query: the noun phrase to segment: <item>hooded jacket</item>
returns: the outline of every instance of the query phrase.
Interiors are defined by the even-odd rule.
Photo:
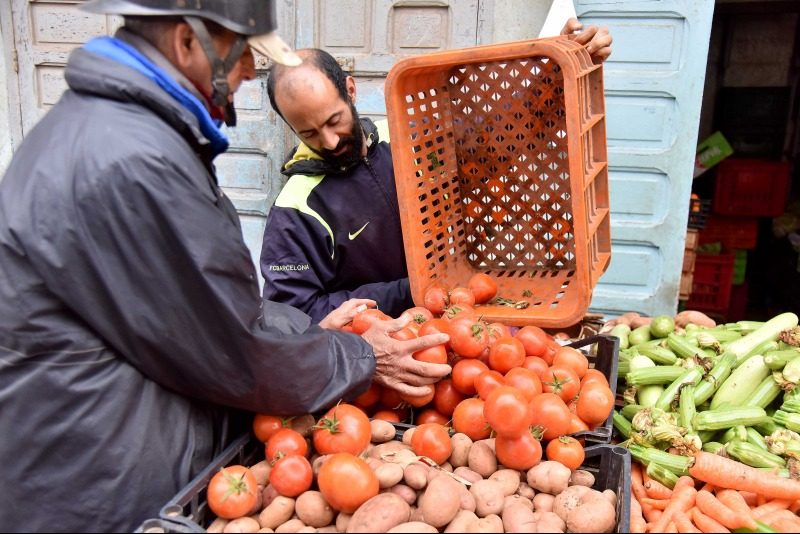
[[[255,273],[234,206],[218,186],[211,161],[221,144],[206,137],[207,119],[178,99],[180,91],[148,64],[150,77],[137,70],[134,53],[113,58],[89,51],[89,45],[72,53],[65,72],[69,89],[21,143],[0,185],[0,414],[3,502],[0,511],[1,531],[131,531],[158,511],[252,421],[247,412],[297,414],[323,410],[341,398],[350,399],[368,389],[375,367],[372,349],[356,335],[313,327],[308,316],[286,305],[262,301]]]
[[[375,300],[382,311],[395,318],[414,305],[411,299],[390,146],[380,138],[388,138],[388,130],[379,135],[377,126],[369,119],[361,118],[368,146],[367,156],[350,168],[340,169],[322,159],[304,144],[298,146],[285,164],[283,174],[290,176],[267,217],[261,256],[261,271],[265,280],[263,297],[295,306],[307,313],[317,322],[349,298],[369,298]]]

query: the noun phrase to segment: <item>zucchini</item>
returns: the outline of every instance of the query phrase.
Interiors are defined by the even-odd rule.
[[[764,362],[764,357],[760,355],[754,355],[749,358],[740,366],[734,370],[731,374],[722,384],[714,395],[711,404],[711,410],[727,405],[732,406],[742,406],[762,382],[771,372]]]

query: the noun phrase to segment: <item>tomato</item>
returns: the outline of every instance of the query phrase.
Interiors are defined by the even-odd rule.
[[[566,403],[572,400],[578,393],[580,389],[580,380],[575,372],[571,369],[558,367],[551,367],[545,372],[541,376],[544,392],[551,392],[557,394]]]
[[[581,390],[577,405],[577,415],[591,427],[601,424],[607,419],[614,407],[614,395],[609,388],[601,384],[589,384]]]
[[[476,299],[474,295],[470,289],[462,287],[456,287],[450,291],[449,296],[450,307],[454,306],[465,305],[471,307],[475,305]]]
[[[550,367],[542,358],[534,356],[527,356],[521,366],[532,371],[538,375],[540,375]]]
[[[414,339],[417,337],[417,333],[412,328],[408,327],[403,328],[390,334],[390,338],[391,337],[398,340],[403,341]]]
[[[500,339],[507,337],[513,337],[510,328],[503,324],[495,322],[496,323],[490,323],[488,328],[489,330],[489,344],[490,346],[495,343]]]
[[[403,312],[400,316],[400,318],[404,318],[408,317],[414,325],[420,326],[429,320],[433,319],[433,315],[431,311],[424,307],[420,306],[416,306],[408,309]]]
[[[566,466],[571,470],[576,470],[582,465],[585,458],[585,454],[583,446],[574,438],[567,436],[562,436],[550,441],[546,448],[546,455],[549,460],[556,461]]]
[[[487,365],[480,361],[472,359],[462,359],[453,365],[452,374],[453,384],[456,390],[466,395],[475,395],[477,392],[475,385],[476,378],[482,373],[489,370]]]
[[[553,366],[572,369],[581,380],[588,370],[588,358],[581,352],[573,347],[563,346],[556,350],[553,360]]]
[[[382,388],[378,383],[372,382],[369,388],[363,393],[354,399],[353,404],[359,408],[366,409],[376,405],[380,400]]]
[[[371,467],[363,460],[348,453],[338,453],[329,457],[320,467],[317,477],[319,489],[327,503],[333,508],[341,512],[351,514],[366,501],[378,494],[379,490],[379,483],[377,477]]]
[[[426,290],[423,296],[423,305],[434,315],[441,315],[449,304],[448,295],[446,289],[440,286],[432,286]]]
[[[360,335],[370,328],[375,321],[382,320],[389,320],[391,318],[383,312],[375,308],[370,308],[355,315],[352,321],[352,326],[353,332]]]
[[[448,417],[452,415],[458,403],[465,399],[465,395],[457,390],[452,379],[448,378],[441,380],[435,384],[435,392],[433,402],[435,407],[438,412]]]
[[[530,403],[531,413],[531,423],[534,427],[539,426],[542,430],[544,440],[551,440],[568,433],[571,418],[571,414],[567,406],[559,396],[553,393],[542,393],[534,398]]]
[[[378,419],[387,421],[392,422],[400,423],[401,419],[399,415],[396,411],[390,410],[379,410],[373,414],[373,419]]]
[[[593,383],[599,383],[609,388],[608,380],[602,372],[593,368],[589,368],[581,381],[581,388]]]
[[[521,471],[527,470],[535,466],[540,463],[542,456],[542,448],[539,440],[538,440],[529,429],[518,436],[508,436],[498,435],[495,440],[495,446],[497,459],[504,467]]]
[[[520,367],[525,362],[525,349],[523,345],[519,340],[512,337],[505,337],[496,341],[489,349],[489,364],[490,368],[504,374],[516,367]]]
[[[450,418],[433,408],[427,408],[420,411],[415,417],[415,424],[420,425],[428,423],[435,423],[446,427],[450,427]]]
[[[528,356],[535,356],[542,357],[547,352],[550,336],[540,328],[535,326],[525,326],[518,331],[515,336],[518,340],[522,342]]]
[[[381,404],[390,409],[396,409],[405,405],[405,404],[399,393],[395,390],[384,386],[381,396]]]
[[[420,456],[425,456],[431,459],[438,464],[442,464],[448,460],[452,451],[452,443],[448,431],[443,425],[435,423],[425,423],[416,427],[413,433],[411,441],[411,446],[414,453]]]
[[[484,408],[484,417],[498,435],[517,436],[528,430],[531,417],[529,400],[520,390],[510,386],[501,386],[494,389],[486,398]]]
[[[475,386],[478,394],[481,399],[486,400],[489,394],[495,389],[506,384],[503,375],[497,371],[489,370],[481,373],[475,380]]]
[[[424,388],[428,391],[426,394],[419,396],[412,396],[400,393],[400,398],[412,406],[418,408],[426,405],[432,401],[434,397],[435,393],[435,387],[431,385],[420,386]]]
[[[421,325],[418,331],[418,337],[422,337],[426,335],[438,333],[443,333],[449,335],[449,321],[441,318],[434,318],[427,321]],[[449,340],[445,345],[446,350],[450,350]]]
[[[413,358],[416,360],[430,363],[445,364],[448,362],[448,355],[444,344],[440,345],[436,345],[413,353]]]
[[[302,456],[306,456],[308,452],[308,444],[303,436],[298,432],[289,428],[283,428],[274,434],[266,445],[266,457],[269,462],[275,461],[279,455],[284,456],[297,455]]]
[[[505,374],[504,379],[507,384],[520,390],[526,397],[529,401],[542,392],[542,384],[540,378],[535,372],[523,367],[517,367],[510,370]]]
[[[467,287],[473,292],[475,299],[475,303],[480,304],[487,302],[494,298],[497,292],[497,285],[493,278],[484,273],[476,273],[468,280]]]
[[[253,508],[257,501],[258,485],[255,476],[247,467],[240,465],[232,465],[222,469],[210,479],[207,489],[207,500],[209,507],[216,516],[226,519],[235,519],[247,515]]]
[[[453,428],[458,432],[466,434],[474,441],[488,438],[491,434],[491,428],[484,416],[484,401],[478,398],[468,398],[458,404],[455,409],[453,415]]]
[[[313,478],[312,466],[306,458],[302,456],[285,456],[277,461],[272,467],[269,476],[269,482],[278,493],[283,496],[293,498],[310,489]]]
[[[583,421],[573,412],[570,419],[570,425],[568,429],[567,434],[574,434],[578,432],[582,432],[590,430],[589,426]]]
[[[455,317],[450,323],[449,329],[450,343],[452,350],[462,357],[469,358],[476,358],[480,356],[488,346],[488,334],[487,329],[488,325],[484,322],[471,316]]]
[[[280,429],[288,426],[288,420],[277,416],[264,414],[256,414],[253,421],[253,431],[257,439],[263,443],[265,443]]]
[[[350,404],[342,403],[333,407],[318,421],[313,434],[313,443],[318,453],[322,455],[346,452],[358,455],[370,444],[371,430],[369,419],[365,413],[359,408]]]
[[[476,314],[474,309],[471,305],[463,304],[455,304],[450,306],[445,309],[442,315],[442,318],[448,321],[451,321],[456,318],[461,317],[470,317],[474,318]]]

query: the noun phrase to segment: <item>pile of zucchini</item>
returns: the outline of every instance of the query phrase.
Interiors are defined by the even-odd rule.
[[[785,477],[798,477],[800,473],[800,351],[800,328],[795,313],[783,313],[765,322],[742,321],[709,328],[689,324],[680,334],[670,327],[666,315],[653,320],[658,328],[644,332],[647,326],[626,332],[624,327],[615,327],[611,334],[620,338],[619,373],[623,402],[613,414],[614,426],[635,459],[647,467],[648,475],[672,488],[680,475],[687,475],[692,453],[700,449],[728,456],[748,465],[776,472]]]

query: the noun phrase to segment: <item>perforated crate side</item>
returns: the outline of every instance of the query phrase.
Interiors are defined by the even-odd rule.
[[[695,261],[692,290],[686,305],[687,309],[695,309],[700,311],[725,313],[729,308],[733,277],[733,271],[735,256],[730,253],[716,255],[698,254]]]
[[[523,309],[499,305],[481,307],[485,318],[518,325],[535,324],[545,327],[562,327],[576,323],[587,311],[593,288],[610,261],[610,233],[602,70],[591,63],[584,49],[567,39],[548,39],[444,52],[401,60],[392,70],[385,85],[395,171],[412,296],[419,305],[427,288],[436,282],[450,288],[464,284],[475,272],[486,272],[497,280],[500,296],[528,307]]]

